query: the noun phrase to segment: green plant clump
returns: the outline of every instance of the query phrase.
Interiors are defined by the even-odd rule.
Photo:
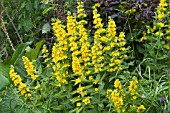
[[[88,21],[84,20],[88,17],[85,11],[82,1],[77,2],[77,14],[68,11],[65,26],[60,19],[52,19],[53,23],[52,24],[53,34],[56,38],[52,48],[48,47],[44,40],[37,43],[35,49],[29,49],[30,42],[18,46],[12,58],[0,63],[3,68],[0,71],[0,76],[3,80],[0,85],[0,89],[2,92],[0,94],[0,112],[25,113],[93,113],[166,113],[170,112],[170,64],[170,33],[169,8],[170,6],[166,0],[161,0],[157,8],[152,26],[148,25],[147,27],[147,31],[144,31],[142,37],[138,40],[141,44],[138,49],[141,55],[140,59],[143,59],[135,62],[130,53],[134,54],[134,50],[129,45],[133,42],[127,39],[128,35],[124,32],[117,32],[116,23],[111,17],[108,17],[107,28],[103,25],[101,16],[98,11],[101,5],[102,4],[96,3],[92,8],[93,18],[94,34],[90,35],[92,31],[86,28]]]

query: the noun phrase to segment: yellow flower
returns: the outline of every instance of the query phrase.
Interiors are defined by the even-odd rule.
[[[166,39],[170,41],[170,36],[167,36]]]
[[[127,49],[125,47],[121,47],[121,48],[119,49],[123,51]]]
[[[114,86],[115,88],[120,90],[121,88],[122,90],[122,85],[120,81],[118,80],[120,79],[116,79],[114,83]]]
[[[22,82],[22,80],[20,76],[18,75],[16,75],[14,80],[13,81],[15,86],[16,86]]]
[[[138,81],[136,77],[133,77],[131,81],[130,82],[129,90],[130,94],[133,96],[133,100],[134,99],[138,98],[134,95],[138,94],[137,87]]]
[[[44,58],[46,58],[48,55],[48,50],[46,45],[43,45],[42,51],[43,57]],[[45,60],[44,62],[46,62]]]
[[[118,52],[114,51],[109,55],[112,56],[119,56],[121,54]]]
[[[88,93],[85,92],[80,92],[81,96],[83,97]]]
[[[93,78],[93,76],[89,76],[89,80],[92,80]]]
[[[101,41],[106,43],[108,40],[108,38],[104,36],[103,35],[100,39]]]
[[[80,59],[76,57],[73,57],[72,64],[72,69],[74,73],[74,74],[78,75],[82,75],[82,69],[80,63]]]
[[[95,5],[96,7],[100,7],[100,3],[96,3]]]
[[[10,77],[14,83],[15,87],[16,86],[22,82],[22,78],[18,75],[17,74],[14,69],[13,65],[11,65],[9,73]]]
[[[39,89],[40,88],[40,84],[39,84],[35,86],[35,89]]]
[[[163,34],[163,33],[158,31],[158,32],[155,33],[155,36],[162,36]]]
[[[137,96],[133,96],[133,99],[136,100],[137,98]]]
[[[88,97],[85,98],[81,101],[86,104],[85,105],[87,105],[89,102],[90,104],[90,98]]]
[[[164,27],[165,26],[164,23],[160,22],[157,23],[159,27]]]
[[[85,72],[87,73],[86,74],[88,75],[92,72],[89,70]],[[89,80],[90,80],[90,79],[89,78]]]
[[[96,35],[96,33],[98,34],[97,32],[99,32],[98,29],[102,28],[103,27],[103,24],[101,23],[102,22],[102,19],[100,18],[100,14],[97,13],[97,10],[95,6],[94,10],[93,10],[93,18],[94,18],[94,21],[93,22],[96,25],[94,26],[98,30],[95,32],[95,35]],[[93,36],[96,37],[96,36]],[[100,34],[99,34],[100,35]]]
[[[75,80],[75,85],[81,82],[81,81],[80,77]]]
[[[47,58],[43,61],[46,62],[47,62],[51,59],[49,58]]]
[[[143,106],[145,105],[140,105],[137,109],[137,113],[145,112],[144,111],[146,108]]]
[[[32,80],[36,80],[38,77],[38,75],[31,75]]]
[[[119,94],[121,93],[119,89],[116,89],[112,92],[111,97],[111,98],[117,111],[117,112],[121,112],[123,110],[122,107],[123,103],[123,99],[121,95]]]
[[[119,35],[120,38],[124,38],[125,37],[124,32],[121,32]]]
[[[95,88],[96,93],[98,90],[98,88]]]
[[[165,49],[169,50],[170,48],[170,46],[166,45],[162,47],[166,48]]]
[[[79,102],[75,105],[77,106],[81,106],[81,103]]]
[[[82,92],[84,88],[85,87],[79,87],[77,90],[78,93]]]
[[[20,91],[26,87],[26,84],[22,83],[20,83],[18,87],[19,91]]]
[[[106,48],[105,46],[103,50],[106,51],[108,51],[112,48],[110,46],[106,46]]]
[[[95,80],[93,83],[93,84],[97,84],[99,80]]]
[[[56,75],[56,79],[58,80],[58,82],[62,83],[63,82],[63,78],[58,75],[57,77]]]
[[[25,89],[27,90],[25,91],[30,92],[30,89],[28,88]]]
[[[162,20],[165,16],[164,12],[162,12],[158,11],[158,20]]]
[[[108,90],[107,91],[107,98],[110,99],[112,92],[112,90],[110,89]]]
[[[99,18],[100,17],[100,14],[95,14],[93,16],[94,19],[96,19],[96,20],[94,21],[94,24],[97,24],[98,21],[102,20]],[[98,18],[98,19],[97,19]]]
[[[113,47],[117,44],[114,42],[112,42],[110,43],[111,47]]]
[[[58,83],[57,86],[60,87],[61,87],[61,83]]]
[[[78,2],[77,10],[78,14],[78,18],[86,17],[87,16],[84,12],[83,3],[82,1],[80,2]]]
[[[119,64],[121,63],[121,60],[117,59],[113,61],[115,62],[114,63],[118,65]]]
[[[32,94],[28,93],[24,96],[29,97],[31,97],[31,95]]]
[[[23,95],[26,93],[25,89],[23,89],[20,91],[22,96]]]
[[[147,40],[146,36],[143,36],[140,40],[140,41]]]
[[[24,65],[28,75],[30,75],[33,80],[35,80],[38,76],[39,75],[35,75],[33,74],[37,71],[36,70],[32,62],[30,62],[28,58],[24,56],[22,57],[24,64]]]

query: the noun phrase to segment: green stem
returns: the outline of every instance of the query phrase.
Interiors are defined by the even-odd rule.
[[[100,104],[100,92],[98,90],[99,95],[98,96],[98,101],[99,99],[98,104]],[[101,111],[99,107],[98,108],[99,113],[101,113]]]
[[[11,113],[13,113],[12,106],[12,100],[10,100],[10,109]]]

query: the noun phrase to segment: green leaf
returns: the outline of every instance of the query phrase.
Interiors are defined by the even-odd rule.
[[[166,55],[162,55],[164,56],[161,56],[156,59],[161,60],[168,58],[168,56]]]
[[[133,66],[134,65],[134,61],[132,61],[128,63],[128,66]]]
[[[80,107],[76,107],[76,108],[68,112],[71,113],[79,113],[83,108],[84,107],[78,108]]]
[[[43,40],[38,42],[37,41],[35,49],[33,49],[26,53],[25,56],[29,58],[28,59],[32,61],[32,60],[36,60],[38,56],[40,50],[42,46],[45,42],[45,40]]]
[[[26,9],[28,13],[32,13],[34,12],[34,11],[33,7],[32,2],[27,2],[26,5]],[[30,14],[26,14],[28,15]]]
[[[88,89],[92,87],[94,85],[88,85],[84,87],[84,89]]]
[[[22,56],[24,52],[26,47],[32,43],[33,42],[25,42],[27,43],[20,44],[17,48],[15,52],[14,52],[12,56],[12,60],[11,64],[14,65],[15,65],[19,58]]]
[[[0,90],[1,90],[6,87],[9,83],[8,79],[4,76],[0,74]]]
[[[143,53],[141,54],[145,53],[145,51],[140,45],[136,45],[137,49],[139,52],[139,53]]]
[[[21,9],[25,7],[26,6],[26,2],[23,2],[21,5],[20,9],[21,7]]]
[[[49,11],[54,9],[54,7],[48,7],[50,8],[46,8],[42,13],[43,15],[47,13]]]
[[[126,75],[118,75],[118,78],[123,80],[127,80],[127,79]]]
[[[109,67],[110,66],[105,66],[102,70],[102,71],[106,71]]]
[[[72,95],[77,93],[77,90],[73,90],[75,91],[71,92]]]
[[[63,105],[55,105],[51,106],[52,109],[57,110],[63,110],[64,106],[63,108]]]
[[[46,4],[47,4],[51,1],[47,0],[41,0],[41,3]]]
[[[42,34],[49,32],[51,29],[51,25],[50,27],[49,23],[47,23],[43,25],[42,30]]]
[[[104,108],[104,104],[102,103],[101,103],[97,105],[101,108]]]
[[[103,82],[99,82],[100,86],[99,87],[99,91],[103,90],[105,83]]]
[[[26,70],[25,72],[24,64],[22,60],[22,58],[20,58],[16,64],[15,66],[15,70],[20,76],[25,77],[26,74],[27,76]]]
[[[83,107],[79,108],[77,111],[76,109],[76,113],[80,113],[82,111]]]
[[[9,79],[9,73],[10,65],[16,65],[19,59],[22,55],[25,49],[28,45],[32,43],[33,42],[28,42],[26,43],[21,44],[15,49],[17,50],[13,53],[12,58],[8,59],[3,62],[0,62],[0,78],[1,76],[0,81],[1,81],[0,84],[0,90],[9,84],[8,77]],[[22,70],[22,67],[21,68]]]
[[[41,111],[40,110],[35,108],[35,109],[32,110],[33,113],[41,113]]]
[[[8,77],[9,73],[9,69],[11,64],[11,59],[7,59],[6,61],[2,62],[0,62],[0,77],[1,75],[7,77]]]
[[[23,25],[26,32],[27,32],[32,29],[33,26],[30,18],[28,17],[27,16],[23,22]]]
[[[109,78],[109,82],[116,78],[118,76],[113,76]]]
[[[74,103],[82,99],[83,98],[77,97],[74,98],[70,100]]]

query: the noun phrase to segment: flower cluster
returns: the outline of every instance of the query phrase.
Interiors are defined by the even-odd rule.
[[[87,93],[85,90],[85,87],[79,86],[81,87],[77,88],[77,93],[81,95],[78,96],[79,98],[82,97],[82,101],[86,106],[89,102],[90,104],[90,97],[86,96],[88,97],[84,97],[88,94]],[[81,102],[77,102],[77,106],[81,106]],[[83,92],[83,90],[84,90],[84,91]]]
[[[68,40],[66,31],[64,30],[65,26],[63,25],[61,25],[61,21],[59,20],[57,20],[53,25],[54,34],[57,38],[57,44],[54,44],[53,48],[52,49],[52,58],[54,59],[52,59],[54,63],[56,63],[62,60],[67,59],[67,53],[68,49],[67,45],[68,47],[68,43],[67,39]]]
[[[121,65],[120,67],[121,62],[120,58],[126,56],[123,51],[127,50],[124,47],[126,43],[124,37],[125,37],[124,32],[121,32],[119,36],[117,38],[116,33],[116,25],[114,21],[114,20],[109,17],[108,26],[108,28],[106,29],[103,28],[103,24],[101,23],[102,19],[100,18],[100,14],[97,13],[97,7],[101,6],[96,5],[93,9],[93,16],[94,20],[93,22],[95,26],[96,30],[94,34],[94,44],[92,48],[92,63],[94,66],[94,70],[96,73],[102,71],[103,68],[105,67],[109,68],[106,70],[109,72],[113,72],[117,70],[121,70]],[[109,62],[108,60],[109,58]]]
[[[123,109],[123,98],[125,95],[124,91],[123,91],[121,82],[117,79],[116,79],[114,83],[114,87],[117,88],[112,91],[113,90],[107,90],[107,97],[109,97],[109,101],[111,99],[114,104],[115,107],[117,112],[120,113],[121,112],[125,112],[125,109]]]
[[[83,2],[81,0],[80,2],[76,2],[78,3],[77,10],[78,16],[76,17],[81,18],[88,16],[84,13]]]
[[[160,40],[161,42],[162,47],[166,49],[167,50],[169,50],[170,48],[170,37],[169,39],[170,35],[170,31],[169,33],[170,28],[169,25],[170,25],[170,21],[166,21],[164,20],[168,19],[168,13],[169,9],[167,8],[169,4],[165,1],[167,0],[160,0],[159,7],[158,5],[157,10],[156,15],[157,13],[156,17],[155,15],[156,21],[153,22],[153,27],[147,26],[147,32],[145,33],[143,33],[143,37],[139,40],[141,41],[146,40],[150,41],[151,40]],[[160,44],[159,45],[160,47]]]
[[[97,73],[101,71],[102,71],[102,68],[104,67],[104,63],[103,59],[104,61],[104,56],[102,55],[103,53],[103,48],[102,43],[100,39],[101,38],[101,34],[105,33],[106,30],[103,28],[103,24],[101,23],[102,19],[100,18],[100,14],[97,13],[97,9],[96,6],[98,6],[97,4],[95,7],[94,5],[93,15],[93,19],[94,19],[93,23],[95,26],[96,30],[94,34],[94,45],[92,47],[92,52],[91,50],[92,54],[92,63],[94,66],[94,71]],[[106,36],[105,38],[107,39]]]
[[[61,21],[59,20],[57,20],[53,25],[54,34],[57,38],[57,43],[54,44],[52,48],[52,60],[53,64],[52,67],[54,71],[54,73],[53,73],[58,82],[57,85],[58,86],[60,87],[62,84],[68,84],[68,81],[66,80],[68,76],[68,67],[70,66],[68,62],[68,43],[67,32],[65,30],[65,26],[61,24]]]
[[[137,84],[138,86],[138,81],[136,77],[133,77],[131,81],[130,82],[129,90],[130,94],[134,97],[132,98],[135,99],[138,97],[136,96],[138,93],[138,89]]]
[[[116,35],[116,25],[113,19],[109,18],[108,27],[103,29],[103,24],[99,13],[98,15],[97,9],[101,5],[97,3],[93,8],[93,19],[94,19],[93,23],[96,30],[93,37],[93,40],[90,39],[89,32],[85,27],[87,21],[82,19],[87,16],[85,16],[83,6],[83,2],[78,2],[78,15],[73,14],[72,16],[70,12],[67,13],[67,22],[66,26],[62,25],[61,21],[57,20],[53,25],[54,34],[57,38],[55,43],[52,49],[52,59],[53,65],[52,63],[53,73],[57,80],[57,86],[67,85],[69,80],[74,81],[76,91],[71,94],[79,94],[79,98],[82,102],[78,101],[76,105],[79,106],[90,103],[90,99],[88,91],[85,87],[89,84],[94,84],[89,87],[93,87],[93,90],[97,93],[99,92],[98,83],[100,82],[99,78],[95,77],[92,73],[98,73],[102,72],[104,68],[109,72],[113,72],[117,70],[121,70],[121,64],[122,60],[125,56],[125,44],[126,44],[124,31],[117,36]],[[116,97],[117,96],[116,91],[121,88],[116,89],[112,95],[115,102],[117,97],[121,102],[116,104],[115,104],[120,111],[123,102],[122,96],[123,94],[121,89],[122,94]],[[88,76],[89,80],[86,79]],[[67,69],[72,69],[70,70]]]
[[[32,80],[36,80],[37,78],[39,76],[35,74],[36,70],[32,62],[30,62],[28,58],[24,56],[22,57],[24,64],[24,65],[28,75],[31,76]]]
[[[49,53],[49,52],[46,45],[44,43],[42,50],[43,57],[44,59],[44,63],[47,63],[50,59],[49,57],[48,59]]]
[[[71,100],[74,105],[81,110],[91,105],[94,96],[99,95],[94,98],[100,98],[102,90],[105,81],[104,76],[108,76],[112,73],[116,72],[117,70],[121,70],[121,65],[126,53],[125,44],[126,44],[124,31],[117,36],[116,35],[116,25],[113,19],[109,18],[107,29],[103,27],[102,18],[101,20],[100,15],[97,11],[97,8],[100,7],[100,4],[96,4],[93,8],[93,16],[95,28],[95,33],[91,37],[90,32],[85,26],[87,25],[87,21],[83,19],[86,15],[83,8],[83,2],[79,2],[77,7],[78,11],[78,15],[74,14],[72,16],[71,12],[67,12],[67,24],[63,25],[60,20],[57,19],[52,25],[56,39],[52,49],[51,56],[48,50],[46,45],[43,45],[42,50],[43,62],[43,66],[37,66],[37,71],[32,62],[30,62],[28,58],[24,56],[22,58],[28,75],[34,80],[33,84],[38,86],[34,87],[35,91],[40,91],[39,89],[43,88],[43,83],[41,77],[48,77],[47,81],[48,80],[52,82],[49,85],[50,88],[57,88],[55,89],[62,93],[63,92],[69,93],[70,97],[66,96],[61,97],[64,99]],[[122,107],[124,104],[123,99],[125,95],[122,89],[122,86],[119,80],[117,80],[114,85],[116,89],[113,91],[111,91],[111,95],[110,100],[113,101],[116,108],[118,112],[125,111]],[[37,80],[38,75],[46,64],[50,64],[46,66],[45,72],[42,72],[42,76]],[[105,70],[105,75],[103,74]]]
[[[14,85],[20,92],[20,93],[26,97],[30,97],[28,103],[37,103],[35,109],[40,110],[48,109],[52,112],[97,112],[106,112],[104,111],[123,113],[138,113],[147,111],[144,105],[145,101],[142,101],[144,93],[141,97],[141,92],[139,82],[135,76],[131,80],[127,79],[131,76],[125,76],[135,74],[137,73],[131,73],[126,70],[133,62],[124,62],[124,60],[127,56],[126,54],[128,50],[127,45],[128,35],[126,40],[125,32],[117,32],[115,21],[110,16],[108,19],[107,27],[105,28],[100,15],[97,9],[101,7],[98,2],[93,8],[93,16],[94,32],[92,32],[86,28],[88,22],[84,18],[86,15],[83,6],[83,2],[78,2],[77,11],[78,9],[78,14],[71,14],[71,12],[67,12],[67,20],[66,25],[63,25],[61,21],[57,19],[52,25],[53,32],[56,39],[54,45],[53,43],[51,54],[46,45],[43,45],[42,50],[42,60],[38,58],[36,62],[34,62],[39,64],[35,66],[27,57],[23,56],[22,58],[28,76],[28,80],[23,79],[14,71],[14,67],[12,65],[9,73]],[[149,27],[147,32],[143,32],[143,36],[139,41],[149,41],[147,36],[153,36],[148,38],[157,38],[152,40],[158,40],[154,46],[157,50],[157,47],[169,49],[170,47],[167,43],[170,39],[170,28],[164,20],[164,14],[158,11],[157,10],[158,15],[157,20],[153,23],[153,28]],[[158,10],[164,11],[167,5],[165,1],[161,0]],[[162,40],[167,44],[162,47],[158,46]],[[128,10],[126,14],[132,14],[136,10]],[[130,71],[134,69],[130,67]],[[108,90],[105,88],[113,88]],[[163,28],[169,28],[167,30]],[[51,104],[57,104],[54,106]],[[52,105],[50,108],[49,105]]]
[[[30,90],[27,86],[26,88],[26,84],[22,82],[22,77],[21,79],[20,75],[18,75],[15,71],[13,66],[11,64],[11,67],[9,73],[10,77],[13,82],[15,86],[18,86],[18,90],[20,91],[21,95],[25,95],[25,97],[30,97],[31,96],[30,91]]]
[[[49,54],[46,44],[45,46],[44,44],[42,50],[43,58],[47,58]]]
[[[144,112],[146,108],[144,107],[145,106],[140,104],[142,103],[136,103],[136,106],[134,102],[137,101],[137,97],[140,97],[136,94],[138,94],[138,90],[137,87],[138,81],[136,77],[133,77],[131,81],[130,82],[129,90],[127,92],[125,88],[124,89],[121,83],[118,79],[115,80],[114,85],[115,89],[112,91],[111,89],[107,90],[107,97],[110,101],[114,103],[115,108],[118,113],[123,112],[130,112],[134,111],[138,113],[140,113]],[[127,107],[128,105],[129,107],[129,108]],[[131,97],[132,95],[132,99]]]
[[[165,18],[165,13],[164,12],[166,11],[166,7],[169,5],[166,3],[166,0],[160,0],[160,1],[157,12],[158,14],[158,20],[163,20],[161,19]]]

